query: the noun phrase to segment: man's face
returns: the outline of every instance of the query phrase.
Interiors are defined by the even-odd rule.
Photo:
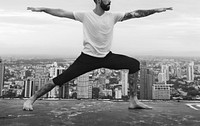
[[[109,11],[110,10],[110,6],[111,2],[110,0],[101,0],[100,7],[105,11]]]

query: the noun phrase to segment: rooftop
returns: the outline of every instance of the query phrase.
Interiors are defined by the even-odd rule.
[[[154,108],[150,110],[128,110],[128,102],[107,101],[89,100],[50,100],[40,100],[35,103],[34,107],[34,111],[22,111],[22,105],[25,100],[15,100],[17,99],[10,100],[0,99],[0,120],[1,126],[17,126],[15,125],[26,126],[32,125],[43,126],[45,125],[50,126],[62,126],[66,125],[71,126],[131,126],[135,125],[140,126],[189,126],[199,126],[200,122],[200,102],[196,102],[194,101],[190,102],[184,101],[176,102],[178,101],[142,101]]]

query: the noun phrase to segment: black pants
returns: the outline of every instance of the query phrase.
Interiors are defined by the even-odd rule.
[[[83,74],[96,69],[101,68],[105,68],[117,70],[124,69],[128,69],[130,74],[134,73],[140,70],[140,62],[137,60],[133,58],[122,55],[111,53],[113,52],[109,52],[105,57],[101,58],[90,56],[83,53],[76,59],[72,65],[61,74],[54,78],[53,77],[53,82],[57,85],[62,85],[67,82]]]

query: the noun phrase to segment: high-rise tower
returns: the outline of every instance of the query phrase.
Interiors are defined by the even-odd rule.
[[[146,66],[142,66],[140,72],[140,99],[142,99],[151,100],[152,98],[152,87],[155,82],[155,80],[154,71],[147,67]]]
[[[4,95],[3,94],[2,89],[3,91],[4,81],[4,72],[5,68],[4,63],[3,64],[1,57],[0,59],[0,96]]]
[[[122,70],[121,71],[121,79],[120,83],[122,84],[122,94],[123,96],[127,96],[128,94],[128,86],[129,88],[128,81],[128,75],[129,71],[125,69],[124,69]]]
[[[169,79],[169,66],[167,65],[162,65],[161,68],[161,73],[164,73],[165,74],[165,78],[166,80],[164,81],[168,81]]]
[[[190,81],[194,81],[194,62],[192,62],[188,64],[187,69],[187,80]]]
[[[89,80],[89,76],[90,72],[86,73],[82,75],[77,78],[77,98],[81,99],[82,98],[92,98],[92,85]]]

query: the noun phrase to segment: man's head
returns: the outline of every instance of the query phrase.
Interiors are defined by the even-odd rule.
[[[98,5],[103,9],[101,10],[108,11],[110,10],[110,7],[111,1],[109,0],[95,0],[93,1],[97,4],[95,5]]]

